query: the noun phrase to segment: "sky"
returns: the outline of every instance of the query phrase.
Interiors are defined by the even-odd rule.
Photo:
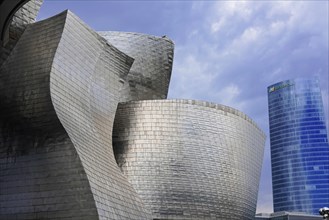
[[[209,1],[176,1],[172,0],[164,1],[128,1],[124,0],[118,1],[87,1],[73,1],[45,0],[39,13],[38,20],[45,19],[62,11],[68,9],[77,15],[92,28],[97,31],[120,31],[144,33],[159,36],[165,35],[175,42],[175,51],[173,68],[168,98],[178,98],[202,100],[228,105],[245,113],[254,120],[267,135],[257,206],[257,212],[273,212],[270,158],[268,111],[267,104],[267,86],[283,80],[301,77],[319,77],[328,128],[328,89],[329,75],[328,68],[329,50],[328,46],[329,36],[328,1]]]

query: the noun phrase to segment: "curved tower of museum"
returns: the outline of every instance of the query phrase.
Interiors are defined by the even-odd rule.
[[[97,32],[102,36],[110,43],[128,55],[134,58],[134,62],[124,83],[124,85],[120,92],[120,102],[124,102],[134,100],[143,100],[166,99],[167,97],[173,63],[174,45],[172,41],[165,36],[159,37],[139,33],[106,31],[108,32]]]
[[[260,174],[262,164],[265,136],[252,120],[240,111],[223,105],[191,100],[152,100],[148,101],[136,101],[119,104],[115,120],[113,132],[113,142],[115,155],[119,166],[143,200],[155,219],[254,219]]]
[[[272,176],[273,188],[274,211],[294,211],[318,214],[318,209],[329,205],[329,149],[325,117],[323,109],[320,87],[317,79],[311,78],[309,79],[296,79],[283,81],[272,85],[268,87],[268,95],[271,149]]]

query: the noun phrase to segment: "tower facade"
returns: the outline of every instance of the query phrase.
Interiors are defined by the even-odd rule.
[[[283,81],[272,85],[268,87],[269,120],[270,128],[271,154],[274,212],[285,211],[294,211],[318,214],[319,208],[329,205],[329,151],[328,140],[320,88],[317,79],[312,78],[310,79],[296,79]]]

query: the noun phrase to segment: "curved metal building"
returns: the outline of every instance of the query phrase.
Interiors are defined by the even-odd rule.
[[[119,104],[114,124],[113,137],[114,153],[119,166],[145,203],[146,207],[151,210],[154,219],[254,219],[256,207],[257,195],[263,156],[265,140],[265,135],[255,124],[251,119],[241,112],[229,107],[212,103],[188,100],[151,100],[149,101],[136,101]]]
[[[305,212],[311,214],[318,214],[318,210],[323,207],[328,206],[329,202],[329,148],[325,117],[323,109],[322,98],[318,80],[314,78],[300,79],[288,80],[277,83],[268,87],[269,118],[270,126],[271,154],[274,209],[275,212],[285,211],[298,212]]]
[[[67,11],[48,19],[32,24],[42,0],[32,0],[21,9],[17,11],[13,21],[5,24],[6,33],[12,34],[6,47],[1,47],[0,72],[0,219],[13,220],[39,219],[102,220],[137,220],[160,219],[185,220],[216,219],[254,219],[265,136],[252,120],[241,112],[229,107],[212,103],[188,100],[166,100],[172,68],[174,43],[166,37],[156,37],[138,33],[100,32],[101,36],[83,23],[78,17]],[[20,1],[14,0],[9,6],[16,7]],[[30,15],[27,20],[25,12]],[[112,136],[114,141],[114,149],[112,145]]]
[[[66,11],[49,19],[29,25],[25,30],[9,57],[0,68],[0,162],[0,208],[1,206],[0,219],[77,219],[81,220],[108,219],[150,219],[150,216],[136,192],[117,166],[112,149],[112,127],[119,97],[119,90],[131,67],[133,59],[114,47],[84,24],[80,19],[70,12]]]
[[[125,32],[97,32],[106,39],[113,45],[128,55],[134,58],[134,62],[130,70],[121,92],[120,102],[124,102],[134,100],[143,100],[166,99],[168,91],[173,62],[174,46],[173,42],[165,36],[161,37],[157,37],[145,34]]]

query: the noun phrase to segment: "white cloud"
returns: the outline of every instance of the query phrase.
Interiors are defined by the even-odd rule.
[[[223,16],[221,17],[230,17],[237,16],[242,19],[247,20],[249,20],[253,12],[254,8],[251,2],[249,1],[223,1],[221,2],[216,2],[214,6],[215,9],[218,15],[219,14]]]
[[[240,95],[241,91],[237,85],[233,83],[228,84],[230,85],[225,86],[221,89],[217,90],[219,91],[215,93],[214,92],[213,99],[217,99],[218,102],[238,109],[242,109],[244,104],[244,102],[241,102],[236,98]]]
[[[226,20],[223,18],[211,24],[211,32],[213,33],[217,32],[226,24]]]
[[[173,74],[171,81],[171,96],[177,98],[187,98],[189,99],[200,96],[200,94],[205,95],[206,92],[209,85],[214,78],[214,75],[208,69],[208,63],[201,58],[196,55],[198,54],[188,54],[189,51],[185,51],[186,55],[181,53],[184,53],[184,49],[182,50],[178,47],[176,50],[174,65],[175,74]]]

